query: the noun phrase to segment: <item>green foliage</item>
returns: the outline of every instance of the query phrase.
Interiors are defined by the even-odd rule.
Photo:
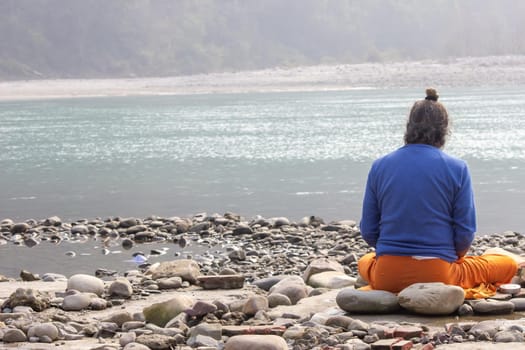
[[[1,0],[0,5],[0,79],[94,77],[160,76],[254,69],[305,64],[338,63],[506,54],[525,54],[525,42],[520,38],[525,29],[525,2],[518,0],[371,0],[365,1],[349,0],[100,0]]]

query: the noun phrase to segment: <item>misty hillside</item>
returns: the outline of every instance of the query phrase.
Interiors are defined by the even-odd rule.
[[[0,79],[162,76],[227,71],[249,70],[279,66],[285,67],[323,63],[350,63],[492,55],[525,54],[525,1],[519,0],[348,0],[86,0],[1,0],[0,5]]]

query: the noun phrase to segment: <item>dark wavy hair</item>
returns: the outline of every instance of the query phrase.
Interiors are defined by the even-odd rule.
[[[404,138],[405,144],[425,144],[441,148],[445,145],[446,139],[450,133],[449,126],[449,120],[447,110],[438,100],[438,96],[436,90],[431,88],[426,90],[426,99],[415,102],[410,112],[407,123]]]

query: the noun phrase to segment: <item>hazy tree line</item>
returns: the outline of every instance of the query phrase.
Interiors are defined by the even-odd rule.
[[[520,0],[208,0],[0,0],[0,79],[40,78],[158,76],[255,69],[278,66],[326,63],[343,63],[508,54],[525,54],[525,1]]]

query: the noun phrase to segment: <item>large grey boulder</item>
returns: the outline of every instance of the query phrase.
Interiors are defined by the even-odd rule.
[[[392,313],[398,311],[400,308],[398,301],[398,297],[393,293],[386,291],[376,290],[364,291],[351,288],[345,288],[338,293],[336,299],[337,305],[342,309],[350,313],[364,313],[379,314]]]
[[[402,290],[398,295],[398,303],[404,308],[414,313],[430,315],[447,315],[453,313],[463,304],[465,295],[464,291],[460,286],[449,285],[439,282],[433,283],[416,283]]]

